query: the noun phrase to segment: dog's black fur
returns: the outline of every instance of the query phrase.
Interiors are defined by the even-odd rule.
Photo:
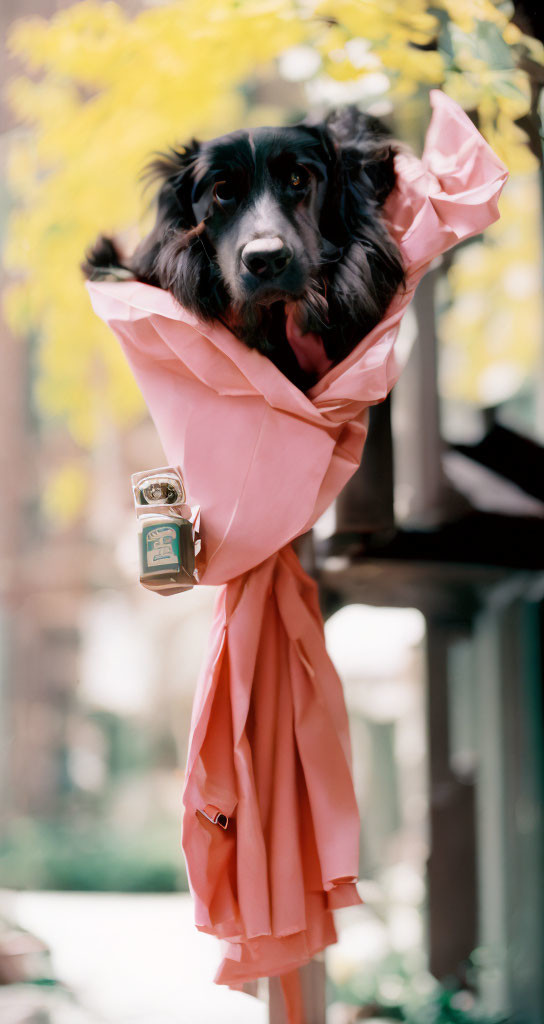
[[[101,237],[87,254],[82,269],[91,280],[114,274],[133,277],[169,291],[184,306],[206,321],[221,320],[245,343],[267,355],[299,387],[306,391],[316,379],[301,370],[285,335],[285,302],[295,303],[295,320],[301,331],[320,334],[328,357],[337,363],[379,322],[404,278],[400,255],[383,222],[382,206],[395,184],[394,157],[398,145],[379,120],[350,107],[331,113],[323,123],[235,132],[204,143],[196,141],[158,157],[147,169],[151,179],[160,182],[155,226],[128,260],[123,260],[113,240]]]

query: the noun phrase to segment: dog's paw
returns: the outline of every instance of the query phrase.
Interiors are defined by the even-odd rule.
[[[81,268],[86,278],[92,281],[100,281],[109,280],[114,281],[135,279],[134,272],[123,264],[121,255],[116,245],[112,239],[101,235],[92,247],[87,250]]]
[[[128,269],[123,267],[93,267],[90,271],[86,273],[87,278],[92,281],[113,281],[136,280],[134,273]]]

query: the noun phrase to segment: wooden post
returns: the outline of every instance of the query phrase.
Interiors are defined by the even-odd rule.
[[[417,323],[417,337],[401,377],[393,392],[393,420],[395,431],[395,485],[404,493],[401,520],[419,528],[434,526],[455,518],[469,507],[466,499],[451,486],[442,468],[443,443],[440,432],[440,406],[437,385],[437,342],[435,330],[434,297],[436,271],[429,271],[418,286],[412,303]]]
[[[390,397],[383,402],[370,408],[369,428],[361,465],[336,500],[336,524],[337,532],[344,533],[348,532],[378,534],[391,533],[394,528],[393,497],[393,457],[390,409]]]
[[[427,689],[431,851],[428,863],[428,914],[430,970],[440,980],[448,976],[458,976],[459,967],[464,963],[477,944],[477,910],[475,820],[475,781],[468,775],[462,778],[454,772],[451,762],[450,683],[449,651],[453,641],[464,634],[461,625],[427,618]]]

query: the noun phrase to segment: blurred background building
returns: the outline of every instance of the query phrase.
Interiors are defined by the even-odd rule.
[[[477,0],[378,4],[341,0],[295,8],[289,3],[58,4],[29,0],[1,10],[10,45],[0,146],[7,174],[1,200],[6,272],[6,316],[2,331],[0,474],[5,489],[0,551],[0,1017],[7,1022],[210,1022],[267,1021],[265,1002],[212,988],[215,945],[194,931],[179,840],[183,770],[195,679],[206,642],[214,594],[203,588],[167,602],[139,588],[130,473],[165,461],[153,429],[113,340],[91,314],[77,268],[84,248],[101,229],[136,238],[147,219],[135,179],[150,150],[193,135],[211,136],[243,124],[280,123],[350,100],[389,120],[397,136],[420,150],[428,118],[428,87],[443,87],[466,108],[511,170],[498,225],[432,266],[403,325],[399,348],[407,366],[390,400],[374,410],[362,468],[320,524],[305,557],[320,581],[328,646],[344,682],[353,738],[355,783],[362,817],[361,892],[366,905],[342,913],[339,944],[327,952],[328,1023],[345,1024],[374,1017],[420,1022],[508,1021],[539,1024],[544,1020],[542,856],[542,682],[544,356],[542,302],[542,15],[534,6]],[[311,1024],[325,1020],[322,995]],[[271,1020],[278,1024],[282,1013],[271,1000]]]

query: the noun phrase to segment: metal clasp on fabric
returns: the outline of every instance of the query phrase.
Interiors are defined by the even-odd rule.
[[[198,808],[199,812],[211,822],[214,824],[219,825],[222,829],[226,830],[229,823],[229,819],[227,815],[215,806],[211,805],[207,805],[203,808]]]

